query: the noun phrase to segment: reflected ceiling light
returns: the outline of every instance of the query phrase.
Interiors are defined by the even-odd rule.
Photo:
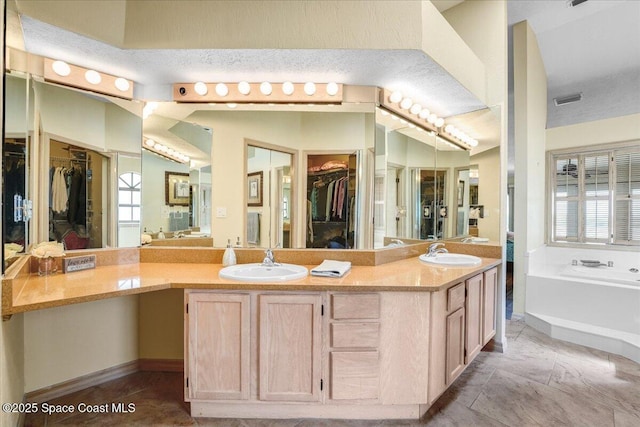
[[[413,104],[413,102],[411,98],[405,98],[400,102],[400,106],[402,109],[409,110]]]
[[[241,93],[243,95],[247,95],[250,93],[251,89],[251,88],[250,84],[246,81],[240,81],[237,86],[239,93]]]
[[[422,107],[420,104],[416,103],[411,106],[410,111],[413,114],[417,115],[421,112],[422,108]]]
[[[444,124],[444,119],[442,118],[437,118],[435,122],[435,125],[438,127],[442,127]]]
[[[63,61],[57,60],[52,63],[52,68],[55,73],[61,76],[65,77],[69,75],[71,71],[70,67],[67,63]]]
[[[392,119],[393,120],[398,120],[398,117],[392,114],[390,115]]]
[[[102,78],[98,72],[94,70],[87,70],[85,73],[85,77],[86,81],[90,83],[95,85],[99,84],[102,80]]]
[[[389,97],[389,101],[393,103],[399,103],[402,99],[403,96],[401,92],[397,91],[393,91]]]
[[[384,116],[388,116],[389,114],[390,113],[385,110],[380,110],[382,115]]]
[[[114,85],[115,83],[116,88],[121,91],[124,92],[128,91],[130,87],[130,85],[129,81],[121,77],[120,77],[116,79]]]
[[[314,83],[312,82],[308,82],[304,84],[304,92],[309,96],[310,96],[314,95],[316,91],[316,87]]]
[[[229,91],[227,86],[223,83],[218,83],[215,88],[215,91],[218,96],[223,97],[227,95]]]
[[[232,109],[237,107],[237,104],[235,103],[228,103],[226,104],[229,108],[233,108]]]
[[[400,121],[402,124],[407,124],[408,122],[404,119],[401,118]]]
[[[472,138],[471,140],[470,138],[469,145],[471,145],[472,147],[476,147],[478,145],[478,141],[477,140]]]
[[[282,90],[285,95],[292,95],[294,91],[294,86],[292,82],[288,81],[282,84]]]
[[[411,128],[416,128],[416,125],[412,123],[408,123],[408,126]]]
[[[335,96],[338,92],[339,88],[338,85],[334,82],[329,82],[326,87],[326,91],[328,95],[333,96]]]
[[[260,91],[263,95],[267,96],[271,95],[272,91],[272,85],[268,82],[262,82],[260,85]]]
[[[208,89],[206,84],[203,82],[196,82],[194,86],[194,89],[197,94],[203,96],[207,94],[208,93]]]

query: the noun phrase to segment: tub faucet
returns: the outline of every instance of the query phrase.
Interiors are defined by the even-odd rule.
[[[578,261],[575,259],[573,260],[572,260],[571,264],[572,266],[576,266],[578,265]]]
[[[427,254],[428,257],[434,257],[439,253],[448,253],[448,250],[443,247],[439,247],[444,245],[444,243],[434,243],[429,246]]]
[[[612,267],[614,266],[614,262],[612,261],[608,261],[607,264],[608,267]]]

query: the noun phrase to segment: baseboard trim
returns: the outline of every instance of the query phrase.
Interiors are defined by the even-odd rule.
[[[148,371],[171,372],[184,372],[184,360],[180,359],[139,359],[138,364],[140,371]]]

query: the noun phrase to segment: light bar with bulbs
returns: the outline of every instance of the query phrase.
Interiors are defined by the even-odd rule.
[[[133,99],[133,82],[124,78],[115,76],[94,70],[70,64],[63,61],[55,60],[48,58],[44,58],[44,77],[46,81],[87,90],[104,94],[127,99]]]
[[[173,87],[173,99],[177,102],[204,103],[298,103],[338,104],[343,102],[343,85],[334,82],[326,83],[316,83],[312,82],[302,83],[285,82],[281,83],[262,82],[258,83],[254,82],[241,81],[232,83],[227,82],[209,83],[202,82],[190,83],[176,83]]]
[[[379,107],[403,119],[421,129],[434,132],[449,143],[457,147],[468,150],[478,145],[478,141],[453,126],[449,124],[445,126],[445,120],[430,111],[425,107],[418,103],[413,102],[412,98],[404,95],[398,91],[390,91],[386,89],[379,89]]]
[[[190,163],[190,157],[173,149],[162,144],[155,142],[152,138],[148,138],[143,141],[143,148],[166,159],[180,163]]]

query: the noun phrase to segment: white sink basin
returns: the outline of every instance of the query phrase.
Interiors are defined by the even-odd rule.
[[[471,255],[451,253],[439,253],[434,256],[428,258],[427,254],[420,255],[419,259],[424,262],[436,265],[455,267],[458,266],[462,267],[475,266],[481,264],[481,258]]]
[[[219,276],[225,279],[250,282],[262,282],[285,281],[295,280],[303,278],[308,275],[308,271],[306,267],[290,264],[283,264],[272,266],[265,266],[260,263],[251,263],[249,264],[241,264],[225,267],[219,272]]]

